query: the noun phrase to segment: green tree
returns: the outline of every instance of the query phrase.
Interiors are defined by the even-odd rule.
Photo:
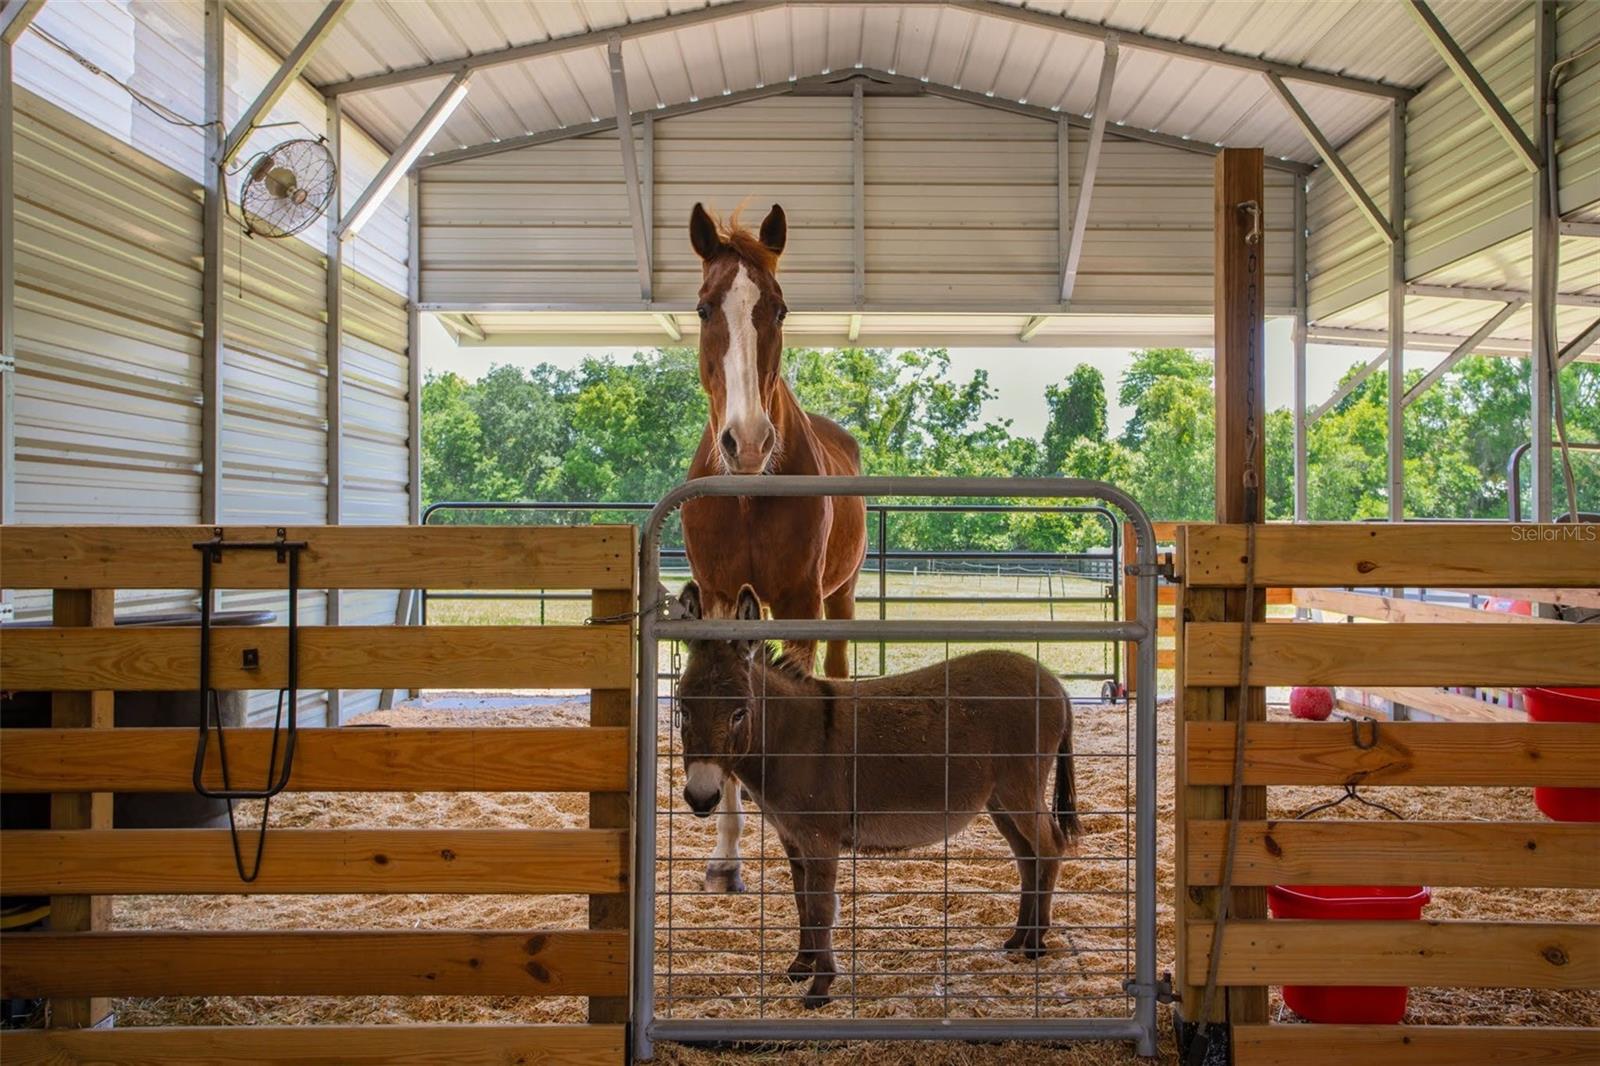
[[[1106,399],[1103,375],[1090,364],[1079,364],[1069,376],[1064,386],[1048,385],[1044,394],[1049,416],[1043,436],[1044,470],[1049,473],[1062,473],[1068,453],[1080,439],[1093,443],[1105,442],[1107,434]]]

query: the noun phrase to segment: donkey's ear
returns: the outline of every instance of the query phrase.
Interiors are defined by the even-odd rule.
[[[761,243],[776,255],[781,255],[785,248],[787,230],[786,217],[781,205],[774,204],[762,223],[759,232]]]
[[[702,260],[710,260],[720,253],[724,246],[715,223],[702,204],[697,202],[692,209],[689,228],[691,245]]]
[[[703,608],[700,590],[697,582],[690,580],[680,593],[678,599],[686,618],[698,620],[703,617]]]
[[[752,586],[747,583],[741,586],[736,603],[735,618],[742,621],[751,621],[760,620],[762,616],[761,603]]]

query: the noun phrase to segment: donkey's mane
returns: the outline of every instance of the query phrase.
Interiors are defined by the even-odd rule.
[[[742,258],[755,264],[770,274],[776,274],[779,257],[761,241],[759,234],[743,225],[740,217],[745,206],[742,201],[724,221],[714,208],[705,209],[717,228],[718,237]]]
[[[798,681],[817,680],[809,667],[784,651],[781,645],[768,644],[764,665],[773,671]]]

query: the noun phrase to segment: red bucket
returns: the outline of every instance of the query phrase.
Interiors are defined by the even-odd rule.
[[[1530,720],[1537,722],[1565,722],[1600,723],[1600,688],[1559,688],[1531,687],[1524,690],[1524,702]],[[1593,822],[1600,821],[1600,788],[1569,788],[1540,786],[1534,788],[1534,801],[1539,810],[1552,820]]]
[[[1274,886],[1268,886],[1269,910],[1273,918],[1324,920],[1418,920],[1431,897],[1430,889],[1419,886]],[[1312,986],[1286,985],[1283,989],[1284,1001],[1295,1013],[1312,1022],[1350,1024],[1395,1024],[1405,1015],[1408,989],[1404,986]]]

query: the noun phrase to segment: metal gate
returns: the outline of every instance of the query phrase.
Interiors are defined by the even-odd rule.
[[[1053,910],[1067,947],[1020,962],[994,939],[1010,927],[994,918],[1001,898],[1018,896],[973,873],[987,863],[1020,863],[963,807],[971,827],[951,834],[951,761],[973,755],[950,747],[951,694],[945,682],[943,759],[945,842],[889,855],[849,848],[839,855],[832,919],[818,920],[841,937],[832,1000],[809,1009],[781,967],[804,925],[783,851],[770,848],[769,812],[753,803],[742,845],[756,844],[748,893],[712,895],[699,884],[710,820],[685,806],[675,687],[663,700],[658,681],[661,645],[691,640],[841,639],[943,648],[948,679],[951,644],[1031,644],[1037,660],[1045,647],[1123,640],[1136,646],[1141,676],[1155,676],[1157,558],[1152,523],[1131,497],[1110,484],[1076,479],[767,477],[699,478],[672,491],[652,510],[641,535],[639,697],[635,783],[634,1056],[649,1059],[655,1041],[702,1042],[847,1039],[1128,1040],[1147,1056],[1156,1050],[1156,725],[1154,687],[1143,685],[1131,707],[1123,704],[1120,739],[1112,723],[1099,723],[1090,736],[1110,736],[1111,749],[1079,752],[1079,733],[1056,777],[1087,760],[1095,786],[1077,797],[1089,851],[1061,860],[1064,882]],[[749,620],[684,618],[663,608],[675,602],[660,581],[660,538],[664,522],[687,500],[701,496],[865,496],[869,497],[1095,499],[1126,514],[1136,537],[1136,592],[1128,620]],[[770,785],[779,771],[768,771],[766,693],[761,694],[760,774]],[[873,754],[852,746],[846,757],[854,781]],[[859,736],[863,696],[840,697]],[[1001,810],[992,796],[988,807],[1001,834]],[[1102,918],[1075,922],[1086,906]],[[1033,743],[1026,758],[1050,758]],[[1097,854],[1094,840],[1113,842]]]

